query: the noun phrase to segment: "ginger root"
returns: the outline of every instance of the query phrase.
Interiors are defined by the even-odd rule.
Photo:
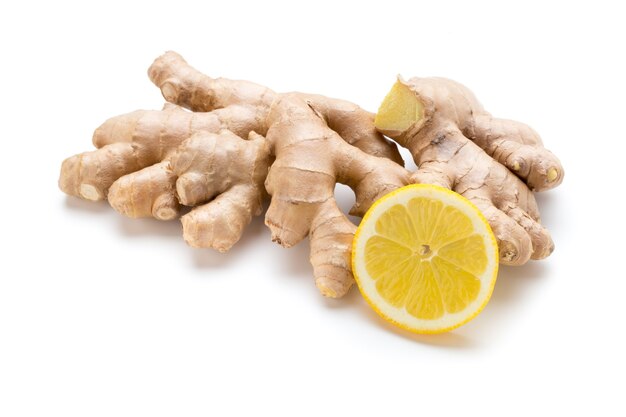
[[[227,250],[238,240],[253,214],[259,214],[264,187],[272,197],[265,219],[274,240],[285,247],[293,246],[308,235],[311,242],[311,261],[317,286],[324,295],[338,297],[346,293],[353,282],[350,264],[351,245],[355,227],[337,207],[334,196],[336,182],[347,184],[356,192],[356,202],[352,213],[361,214],[377,199],[388,192],[409,182],[409,172],[402,167],[402,161],[395,145],[383,138],[373,125],[373,115],[348,102],[302,93],[278,94],[266,88],[249,82],[210,78],[193,69],[177,53],[169,52],[157,59],[149,69],[149,76],[170,103],[161,111],[139,111],[109,119],[94,134],[94,144],[98,150],[73,156],[63,163],[59,185],[65,193],[92,200],[107,199],[116,210],[132,217],[152,216],[165,220],[175,217],[179,210],[178,202],[196,207],[182,218],[185,240],[193,246]]]
[[[338,208],[334,198],[334,189],[337,182],[351,186],[357,199],[350,214],[361,215],[380,197],[396,188],[418,181],[444,184],[478,203],[489,219],[503,249],[503,263],[519,264],[548,255],[552,247],[550,237],[541,226],[533,195],[523,182],[493,158],[507,162],[512,144],[504,146],[475,127],[467,138],[460,133],[466,126],[447,118],[446,108],[433,107],[438,97],[421,96],[407,84],[397,85],[384,102],[374,125],[374,115],[346,101],[302,93],[278,93],[252,82],[210,78],[191,67],[176,53],[168,52],[155,60],[147,73],[169,103],[160,111],[137,111],[109,119],[94,132],[93,142],[97,150],[76,155],[63,162],[58,186],[67,194],[94,201],[107,199],[113,208],[129,217],[153,217],[168,221],[180,215],[181,205],[195,207],[181,218],[184,238],[190,245],[226,251],[238,241],[252,216],[261,214],[263,199],[269,194],[271,200],[265,219],[273,240],[285,247],[293,246],[308,236],[311,243],[310,257],[317,286],[324,296],[342,297],[354,283],[349,259],[355,227]],[[534,168],[537,146],[517,146],[517,157],[510,162],[520,177],[539,181],[543,168]],[[420,168],[415,174],[405,169],[395,144],[384,138],[377,128],[413,151]],[[561,166],[549,165],[545,178],[553,186],[562,180]],[[498,202],[512,203],[508,210],[491,213],[496,195],[499,209],[506,208]],[[504,126],[493,121],[491,125],[484,123],[482,128],[506,132]],[[551,166],[558,170],[557,177],[549,181]],[[443,128],[438,123],[446,120],[450,123]],[[515,194],[515,199],[502,197],[509,193]],[[537,189],[540,182],[528,182]]]
[[[564,171],[558,159],[542,145],[541,139],[530,127],[518,122],[494,118],[484,110],[472,93],[459,83],[444,78],[414,78],[404,82],[400,77],[383,101],[374,121],[380,131],[411,151],[413,157],[419,168],[412,178],[413,182],[435,184],[454,190],[474,202],[487,218],[498,240],[502,263],[517,265],[525,263],[530,259],[543,259],[553,251],[554,245],[546,229],[541,226],[539,212],[531,190],[540,191],[555,187],[562,182]]]

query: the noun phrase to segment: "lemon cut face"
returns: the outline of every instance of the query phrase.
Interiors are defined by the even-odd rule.
[[[419,333],[436,333],[448,331],[461,325],[475,317],[484,307],[490,298],[496,280],[498,267],[498,254],[497,243],[489,225],[478,209],[468,200],[456,193],[438,186],[420,184],[407,186],[390,193],[375,203],[365,215],[355,235],[352,255],[353,271],[360,291],[377,313],[387,320],[405,329]]]

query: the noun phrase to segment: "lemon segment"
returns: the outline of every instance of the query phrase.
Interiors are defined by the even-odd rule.
[[[451,330],[474,318],[487,303],[495,285],[498,267],[498,257],[496,240],[486,220],[475,206],[465,198],[449,190],[434,185],[410,185],[390,193],[375,203],[365,215],[355,235],[352,254],[353,272],[361,292],[368,302],[383,318],[408,330],[420,333],[435,333]]]

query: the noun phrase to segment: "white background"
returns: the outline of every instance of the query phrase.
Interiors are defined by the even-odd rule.
[[[624,415],[625,344],[623,337],[626,299],[624,193],[626,65],[624,13],[615,2],[492,2],[360,2],[318,1],[300,2],[153,2],[142,6],[123,3],[5,2],[0,7],[1,77],[1,215],[3,220],[0,289],[0,416],[19,416],[384,415],[548,415]],[[470,86],[492,114],[526,122],[538,130],[566,167],[565,183],[557,189],[538,196],[544,223],[551,230],[557,249],[549,259],[517,268],[502,268],[492,300],[479,318],[449,334],[418,337],[390,327],[371,311],[354,288],[343,300],[324,300],[314,286],[306,241],[289,251],[273,244],[261,218],[252,223],[241,242],[228,255],[188,248],[182,240],[180,223],[124,219],[105,204],[88,203],[63,195],[55,184],[63,158],[91,148],[91,133],[105,118],[139,108],[161,108],[162,98],[145,74],[153,59],[169,48],[180,52],[192,65],[211,75],[253,80],[279,91],[301,90],[349,99],[374,112],[397,74],[450,77]],[[343,188],[338,193],[342,208],[350,207],[352,195]]]

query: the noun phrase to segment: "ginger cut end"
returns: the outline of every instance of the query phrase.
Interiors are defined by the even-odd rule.
[[[424,105],[415,92],[406,85],[400,81],[397,81],[382,102],[375,117],[375,127],[382,133],[391,137],[398,136],[418,122],[424,117]]]

